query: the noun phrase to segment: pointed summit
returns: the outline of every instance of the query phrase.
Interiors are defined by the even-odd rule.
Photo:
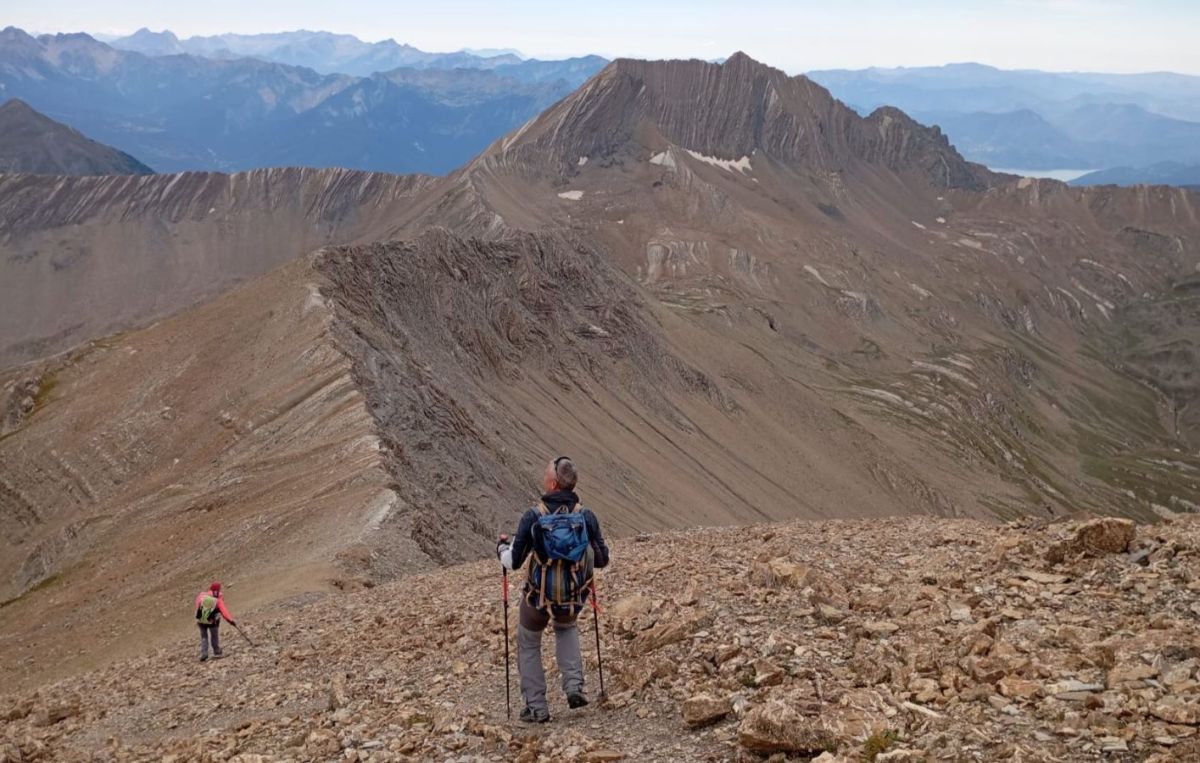
[[[155,32],[146,27],[142,27],[131,35],[111,41],[112,47],[153,56],[178,55],[186,52],[178,37],[170,30]]]
[[[928,179],[937,186],[981,188],[987,184],[987,171],[966,162],[935,128],[927,128],[906,117],[864,119],[832,97],[827,90],[803,76],[791,77],[738,51],[721,65],[697,60],[646,61],[618,58],[570,96],[513,135],[496,144],[484,162],[500,159],[506,164],[536,165],[558,174],[569,173],[581,156],[616,162],[657,152],[669,146],[731,161],[755,155],[808,171],[839,171],[859,163],[882,164],[896,172],[934,168]]]

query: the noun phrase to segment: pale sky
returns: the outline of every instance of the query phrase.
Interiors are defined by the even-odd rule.
[[[304,28],[349,33],[371,42],[390,37],[433,52],[467,48],[515,48],[527,55],[545,58],[594,53],[645,58],[718,58],[737,50],[792,73],[815,69],[929,65],[973,61],[1006,68],[1111,72],[1172,71],[1200,74],[1200,0],[907,0],[859,0],[851,4],[834,0],[691,0],[525,1],[477,0],[217,0],[178,2],[172,0],[0,0],[0,25],[14,25],[32,32],[85,31],[93,33],[129,33],[144,25],[156,31],[169,28],[181,37],[226,32],[250,33]]]

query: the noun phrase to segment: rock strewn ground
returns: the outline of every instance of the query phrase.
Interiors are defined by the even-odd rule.
[[[991,525],[963,520],[832,521],[644,536],[616,544],[614,568],[602,576],[607,703],[572,712],[553,697],[553,724],[531,728],[505,720],[498,571],[493,563],[477,563],[410,578],[383,587],[298,605],[281,616],[244,617],[244,626],[260,643],[252,650],[226,627],[227,659],[198,665],[190,642],[0,701],[0,761],[81,760],[387,761],[392,760],[855,760],[1189,760],[1200,753],[1200,520],[1188,517],[1138,529],[1133,542],[1112,551],[1129,533],[1113,519],[1081,531],[1080,523]],[[590,615],[584,618],[591,693],[596,694]]]

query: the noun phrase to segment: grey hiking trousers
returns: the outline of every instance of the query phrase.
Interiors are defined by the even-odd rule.
[[[220,621],[218,620],[211,625],[199,624],[200,634],[200,654],[201,658],[207,658],[209,651],[209,640],[211,639],[212,652],[216,656],[221,656],[222,652],[219,641],[219,629]]]
[[[549,613],[534,608],[522,596],[517,629],[517,652],[521,694],[526,706],[536,709],[547,709],[546,693],[547,689],[541,649],[543,632],[551,620]],[[554,618],[553,624],[557,665],[560,673],[564,693],[584,693],[584,671],[579,636],[576,624],[577,616]]]

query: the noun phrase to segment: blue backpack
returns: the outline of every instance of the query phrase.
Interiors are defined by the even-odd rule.
[[[540,527],[544,545],[549,561],[564,561],[573,564],[578,563],[583,557],[589,545],[589,538],[581,504],[576,504],[572,510],[564,512],[565,506],[557,512],[551,513],[544,503],[540,503],[538,523]]]
[[[565,506],[552,513],[543,502],[538,507],[538,525],[545,554],[544,558],[536,550],[529,571],[529,601],[535,608],[549,610],[552,614],[577,613],[585,601],[592,574],[592,556],[588,532],[581,503],[569,510]]]

